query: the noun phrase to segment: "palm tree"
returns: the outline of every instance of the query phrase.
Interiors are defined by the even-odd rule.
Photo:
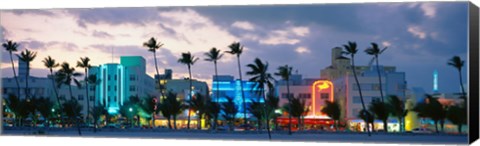
[[[365,130],[367,131],[371,131],[368,129],[370,124],[372,125],[372,130],[375,129],[374,124],[374,115],[367,111],[362,109],[363,110],[359,111],[358,117],[364,120],[366,124],[367,129]]]
[[[408,110],[406,109],[405,108],[403,101],[399,99],[399,97],[395,95],[390,95],[389,98],[388,103],[388,107],[390,107],[390,114],[391,112],[392,116],[397,117],[398,120],[400,124],[400,131],[403,131],[404,129],[405,124],[404,123],[404,117],[408,114]]]
[[[169,129],[172,129],[171,122],[171,118],[172,114],[171,109],[170,111],[171,106],[168,101],[167,98],[162,98],[160,103],[158,103],[157,108],[158,106],[156,113],[157,111],[157,115],[159,113],[163,114],[161,115],[167,119],[167,122]]]
[[[242,54],[243,50],[243,46],[238,42],[233,42],[229,47],[230,51],[224,51],[232,55],[236,55],[237,59],[239,75],[239,78],[241,82],[243,81],[242,76],[241,66],[240,61],[240,55]],[[244,125],[248,124],[247,123],[246,106],[246,102],[244,93],[243,88],[243,83],[240,84],[241,86],[242,101],[244,112],[243,110],[244,120]]]
[[[341,52],[343,53],[351,56],[352,62],[352,66],[351,66],[354,77],[356,81],[357,87],[360,95],[362,106],[362,108],[364,112],[368,112],[366,109],[363,97],[361,87],[360,89],[360,84],[357,77],[354,57],[357,52],[358,52],[357,45],[355,42],[350,42],[349,40],[348,45],[343,45],[345,50],[345,51]],[[367,130],[368,136],[371,136],[369,129],[369,125],[367,123]],[[369,120],[368,118],[367,121]]]
[[[284,105],[283,108],[290,114],[294,117],[297,118],[298,124],[297,126],[299,130],[301,129],[302,125],[302,116],[304,116],[307,112],[308,114],[309,109],[307,107],[305,100],[297,98],[293,98],[293,96],[291,102]]]
[[[72,111],[71,114],[80,115],[75,112],[72,112],[76,110],[74,109],[68,109],[71,108],[76,108],[76,107],[72,105],[74,101],[77,105],[78,103],[78,101],[73,97],[73,94],[71,86],[72,83],[70,82],[74,81],[78,88],[81,88],[81,84],[79,82],[75,77],[83,76],[81,75],[83,74],[76,72],[75,73],[75,68],[71,67],[70,66],[67,62],[65,62],[61,64],[61,69],[57,72],[55,74],[56,82],[57,82],[61,83],[56,86],[60,87],[63,84],[67,85],[69,87],[70,97],[70,103],[65,104],[61,105],[65,108],[62,110],[66,111],[68,110]],[[81,132],[79,123],[79,119],[77,119],[77,127],[79,135],[81,135]],[[64,106],[66,105],[69,105],[69,107]]]
[[[256,58],[253,64],[248,64],[247,66],[252,70],[247,72],[247,76],[248,75],[254,76],[248,80],[254,83],[255,81],[254,87],[258,87],[259,90],[260,88],[260,92],[257,92],[257,94],[260,94],[264,101],[266,101],[265,94],[265,88],[269,89],[269,90],[273,89],[272,79],[273,80],[274,80],[270,73],[266,72],[268,71],[268,62],[264,63],[258,58]],[[268,111],[265,112],[266,116],[266,122],[267,130],[269,137],[269,139],[271,139],[269,122]],[[264,87],[266,83],[267,87]],[[266,110],[266,106],[264,109]],[[272,91],[267,91],[270,92]]]
[[[153,53],[154,57],[155,67],[156,71],[156,75],[160,75],[159,74],[157,63],[156,53],[158,49],[164,45],[163,43],[159,42],[153,37],[151,37],[148,41],[143,43],[143,46],[148,48],[148,51]],[[160,93],[163,94],[162,90],[161,92],[162,86],[160,83],[159,78],[155,78],[159,88],[160,89]]]
[[[127,122],[127,123],[131,128],[133,125],[133,121],[135,114],[136,116],[137,110],[136,106],[133,102],[127,101],[123,103],[123,104],[120,108],[120,112],[121,116],[126,118]],[[158,108],[157,109],[158,111]]]
[[[334,120],[335,131],[336,130],[338,130],[338,122],[340,119],[340,115],[341,111],[340,106],[338,103],[339,102],[334,101],[332,102],[328,100],[325,100],[326,105],[322,110],[321,108],[321,112],[327,114],[330,118]]]
[[[53,115],[52,111],[53,105],[53,103],[47,98],[42,98],[44,97],[36,99],[35,104],[36,102],[36,108],[40,113],[45,120],[44,119],[44,124],[48,124]]]
[[[76,78],[77,77],[82,76],[82,74],[78,72],[75,72],[75,68],[71,67],[70,66],[67,62],[65,62],[61,64],[61,69],[57,72],[56,73],[55,78],[56,76],[56,81],[62,83],[57,85],[59,87],[63,84],[67,85],[69,88],[70,96],[70,100],[73,99],[73,93],[71,87],[72,81],[74,81],[74,82],[77,86],[79,88],[82,86]]]
[[[375,117],[383,122],[383,127],[385,132],[388,132],[388,127],[387,122],[389,115],[389,111],[387,105],[385,103],[375,100],[371,102],[369,106],[369,110],[375,115]]]
[[[177,94],[174,93],[169,91],[166,96],[166,103],[167,101],[170,108],[170,111],[173,118],[174,124],[174,129],[177,129],[176,122],[177,116],[182,113],[185,108],[185,106],[182,102],[177,99]]]
[[[207,112],[206,110],[207,114],[206,115],[211,118],[208,119],[214,118],[213,119],[213,129],[217,130],[217,123],[219,114],[221,110],[220,104],[217,102],[215,102],[211,100],[207,100],[206,106],[207,108]]]
[[[20,111],[22,110],[22,106],[20,98],[13,94],[10,94],[6,100],[6,103],[9,108],[12,112],[14,114],[15,122],[14,126],[19,126],[20,120],[21,120],[20,115]]]
[[[206,106],[205,97],[202,95],[198,93],[196,93],[195,96],[196,97],[189,101],[189,105],[192,110],[193,111],[197,113],[197,129],[201,130],[201,121],[202,117],[206,112]]]
[[[187,65],[187,66],[189,73],[189,84],[190,82],[189,91],[189,99],[187,100],[192,100],[192,83],[191,68],[198,59],[189,52],[185,53],[182,53],[182,55],[180,59],[178,59],[178,61],[179,63]],[[191,113],[189,108],[188,112],[188,116],[187,129],[190,129],[190,117]]]
[[[462,75],[461,70],[464,64],[464,62],[459,56],[455,56],[453,57],[449,60],[448,65],[449,65],[457,69],[459,73],[459,78],[460,84],[462,91],[462,99],[463,97],[465,102],[464,106],[467,107],[466,93],[465,92],[463,84]]]
[[[63,106],[65,111],[64,111],[67,116],[70,120],[70,122],[76,121],[78,127],[78,122],[79,121],[78,118],[80,114],[82,107],[78,102],[76,99],[71,99],[63,103]],[[81,136],[80,130],[79,133]]]
[[[97,75],[95,74],[91,74],[93,75],[88,75],[87,80],[88,84],[91,84],[93,87],[93,100],[94,100],[93,104],[93,108],[95,109],[96,107],[96,86],[101,83],[101,80],[97,78]],[[96,119],[92,111],[92,117],[94,121],[94,132],[96,132],[97,123],[98,117]],[[90,111],[90,108],[87,109]],[[100,109],[96,109],[97,110],[98,110]],[[93,110],[94,112],[95,110]]]
[[[271,118],[273,120],[275,129],[279,129],[278,128],[277,118],[282,115],[280,115],[276,113],[275,114],[275,110],[279,108],[279,98],[272,93],[274,92],[269,92],[267,95],[266,104],[267,102],[267,110],[269,118]],[[266,121],[269,122],[271,121]]]
[[[150,127],[155,127],[155,114],[156,110],[155,108],[157,104],[156,102],[156,98],[154,96],[150,96],[150,97],[145,98],[142,103],[141,107],[143,111],[149,115],[150,115],[150,117],[146,119],[151,119],[152,121],[149,125]],[[153,126],[152,125],[153,123]]]
[[[26,79],[26,90],[25,88],[26,99],[29,100],[30,98],[30,93],[28,85],[29,81],[30,62],[34,60],[36,57],[36,52],[32,52],[27,49],[25,51],[21,52],[21,54],[16,56],[20,59],[18,60],[25,62],[27,66]]]
[[[208,57],[204,60],[209,61],[214,63],[215,70],[215,74],[216,78],[218,76],[217,67],[217,61],[223,57],[223,53],[220,53],[221,51],[217,49],[215,47],[213,48],[208,52],[204,54],[206,55],[204,56]],[[216,102],[218,102],[219,98],[219,85],[218,83],[216,87],[217,89],[216,98]]]
[[[371,44],[372,46],[366,49],[365,52],[369,55],[373,55],[376,62],[376,66],[379,82],[379,86],[380,90],[381,98],[382,103],[384,103],[384,99],[382,87],[382,83],[380,71],[379,66],[378,56],[382,54],[381,53],[387,49],[387,47],[381,50],[380,49],[377,44],[372,42]]]
[[[18,47],[20,46],[17,43],[10,40],[6,41],[8,42],[2,44],[2,45],[6,50],[7,51],[9,52],[10,60],[11,60],[12,68],[13,72],[17,87],[17,97],[20,97],[20,86],[16,73],[14,64],[12,55],[13,53],[11,52],[16,52]]]
[[[57,102],[57,103],[59,106],[60,110],[62,110],[61,104],[60,101],[58,94],[58,93],[55,83],[56,85],[55,80],[55,78],[53,73],[53,69],[59,66],[58,62],[57,64],[54,58],[53,60],[49,55],[47,58],[43,58],[45,59],[41,62],[43,62],[45,67],[49,69],[51,78],[52,84],[54,91]]]
[[[230,131],[234,130],[233,129],[233,125],[235,120],[235,116],[238,112],[237,106],[234,101],[232,97],[227,97],[229,96],[225,97],[227,100],[227,102],[223,103],[222,104],[222,108],[223,112],[222,116],[227,120],[229,127]]]
[[[88,109],[90,109],[90,103],[88,91],[89,90],[88,85],[88,71],[91,66],[89,63],[90,59],[88,57],[82,58],[81,56],[80,61],[77,61],[77,65],[76,67],[84,68],[85,78],[84,77],[85,86],[87,107],[87,113],[86,117],[87,119],[87,123],[89,123],[89,118],[88,118],[90,114]]]
[[[98,121],[102,115],[107,115],[108,113],[106,109],[103,105],[99,105],[101,106],[94,106],[92,110],[91,108],[92,111],[91,111],[94,122],[94,132],[98,131],[97,130],[96,128],[98,127]]]
[[[438,100],[438,99],[433,97],[432,95],[426,94],[425,97],[426,95],[425,101],[417,104],[416,105],[414,109],[414,111],[416,111],[420,117],[425,117],[429,118],[434,121],[435,127],[436,132],[439,133],[438,126],[439,123],[443,132],[443,124],[445,117],[446,119],[447,112],[444,107]]]
[[[286,65],[278,67],[278,72],[273,74],[279,76],[286,81],[287,87],[287,98],[289,103],[291,102],[290,92],[289,83],[290,77],[292,73],[292,67],[287,66],[289,65]],[[289,113],[289,135],[291,135],[292,134],[291,129],[292,117]],[[292,105],[291,104],[287,104],[290,105]],[[289,109],[291,109],[290,107]]]
[[[254,101],[256,100],[251,99],[251,103],[248,108],[249,112],[256,118],[258,122],[257,127],[258,127],[257,130],[259,130],[261,129],[261,125],[264,115],[265,115],[263,109],[264,105],[265,104],[258,101]]]
[[[457,125],[458,131],[460,134],[462,131],[462,125],[467,123],[467,116],[464,107],[462,107],[458,105],[454,105],[454,106],[449,107],[447,113],[446,118],[454,124]]]

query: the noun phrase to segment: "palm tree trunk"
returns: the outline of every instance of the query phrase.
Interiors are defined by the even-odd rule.
[[[59,106],[59,110],[62,111],[64,111],[61,109],[63,109],[61,104],[60,101],[58,94],[57,87],[56,89],[56,84],[54,78],[55,78],[53,72],[52,68],[50,68],[50,74],[52,78],[51,80],[52,80],[53,89],[54,91],[57,102],[57,103]],[[63,120],[61,118],[61,113],[60,116],[60,120],[62,124],[63,122]]]
[[[12,64],[12,68],[14,75],[15,80],[17,85],[17,96],[20,100],[20,87],[18,79],[16,73],[14,64],[12,56],[12,52],[10,51],[9,50],[11,63]]]
[[[217,86],[216,97],[217,95],[216,99],[216,103],[219,104],[219,87],[218,80],[217,78],[217,83],[216,88]],[[218,79],[217,63],[218,62],[214,61],[215,71],[215,75]],[[214,119],[214,127],[216,131],[217,123],[217,122],[218,112]]]
[[[200,130],[201,130],[201,121],[202,115],[200,114],[198,115],[197,124],[197,129]]]
[[[298,118],[298,122],[297,125],[298,123],[297,132],[300,131],[301,131],[301,122],[302,124],[301,120],[301,116],[297,117]]]
[[[243,88],[243,84],[242,75],[240,61],[240,57],[241,56],[237,55],[237,60],[239,71],[239,75],[241,88],[242,100],[243,107],[244,121],[244,125],[248,124],[247,123],[246,107],[246,102],[244,93]]]
[[[28,85],[29,79],[28,81],[29,77],[29,71],[30,67],[29,62],[25,62],[27,63],[27,71],[25,77],[26,75],[26,79],[25,82],[26,80],[26,85],[25,92],[27,100],[30,99],[30,94]]]
[[[466,95],[462,81],[463,81],[462,78],[461,69],[458,69],[459,73],[460,83],[462,91],[462,95],[464,96],[464,107],[467,108],[467,99]]]
[[[378,57],[377,55],[375,56],[376,60],[377,71],[379,82],[379,86],[380,90],[381,98],[382,103],[384,103],[384,99],[382,87],[382,83],[380,71],[379,68]]]
[[[458,124],[457,126],[458,130],[459,135],[462,131],[462,124]]]
[[[167,122],[169,129],[172,129],[170,118],[170,116],[167,117]]]
[[[383,126],[385,133],[388,133],[388,126],[387,119],[386,119],[384,120],[383,121]]]
[[[360,85],[356,74],[355,67],[354,59],[354,55],[352,53],[351,57],[352,55],[352,68],[355,80],[356,80],[356,82],[359,92],[361,100],[363,110],[366,111],[365,104],[364,102],[362,93]],[[368,122],[365,122],[368,124],[366,125],[368,136],[371,136],[369,128],[369,126]],[[366,121],[370,121],[369,120],[369,116],[366,116]]]
[[[152,128],[155,128],[155,112],[153,112],[152,115]]]
[[[189,96],[190,94],[189,101],[193,100],[192,99],[192,95],[193,96],[191,92],[192,92],[192,81],[191,70],[190,65],[188,65],[189,75],[189,85],[190,83],[189,90]],[[190,118],[191,116],[190,107],[189,105],[188,112],[188,118],[187,125],[187,129],[190,129]]]
[[[79,124],[79,119],[78,121],[77,116],[73,106],[71,107],[74,114],[74,118],[76,119],[75,122],[76,120],[76,124],[79,135],[81,135],[80,125]],[[69,89],[71,97],[71,102],[73,98],[72,88],[71,90],[71,84],[67,85],[69,86]]]
[[[436,120],[434,121],[436,133],[439,133],[438,126],[438,121]]]
[[[176,119],[176,115],[173,116],[174,126],[175,131],[177,128]]]
[[[441,132],[444,132],[444,120],[443,119],[441,120],[440,121]]]
[[[265,109],[267,108],[267,104],[264,104],[264,106],[263,110],[265,114],[267,131],[268,132],[269,140],[271,140],[271,136],[269,122],[270,124],[269,119],[269,112]],[[261,92],[264,102],[266,102],[265,93],[264,94],[264,90],[262,87]]]
[[[86,90],[86,98],[87,106],[87,110],[86,121],[87,119],[86,123],[89,124],[90,107],[90,100],[88,92],[89,88],[88,90],[88,80],[87,82],[88,75],[88,71],[86,67],[85,69],[85,80],[86,88],[85,86]]]
[[[286,80],[287,86],[287,97],[289,104],[288,102],[289,106],[289,121],[288,130],[288,134],[291,135],[292,133],[291,129],[292,125],[291,126],[292,122],[292,118],[291,111],[292,110],[291,101],[293,97],[290,97],[289,83],[289,79]]]

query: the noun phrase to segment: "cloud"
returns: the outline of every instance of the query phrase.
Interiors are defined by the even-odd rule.
[[[300,54],[308,53],[312,52],[307,48],[305,47],[299,47],[295,49],[296,52]]]
[[[303,37],[309,34],[310,32],[309,28],[307,27],[303,27],[303,26],[301,27],[295,27],[291,28],[291,30],[295,35]]]
[[[242,29],[251,31],[255,29],[254,25],[251,23],[247,21],[235,21],[232,25],[232,27],[234,27]]]
[[[383,40],[382,45],[386,47],[390,47],[392,44],[388,41],[384,41]]]
[[[308,27],[302,26],[290,26],[285,29],[275,30],[272,31],[268,34],[266,39],[259,40],[259,44],[274,45],[286,44],[293,45],[299,43],[301,40],[301,38],[306,36],[310,33],[310,29]]]
[[[419,5],[421,6],[420,7],[424,13],[424,15],[428,17],[429,18],[434,18],[436,15],[436,8],[435,3],[423,3]]]
[[[29,15],[27,14],[36,15],[40,15],[52,17],[56,14],[48,10],[37,10],[31,9],[33,10],[4,10],[6,11],[10,11],[17,15]]]
[[[94,30],[92,34],[92,36],[100,38],[111,39],[114,37],[110,34],[108,33],[107,32]]]
[[[419,26],[409,26],[407,29],[407,31],[411,33],[414,36],[421,39],[425,39],[427,37],[427,33],[422,30]]]

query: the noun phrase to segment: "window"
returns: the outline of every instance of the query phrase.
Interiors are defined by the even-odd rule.
[[[326,100],[329,99],[329,94],[327,93],[321,93],[321,98],[322,100]]]
[[[114,96],[113,101],[116,102],[117,102],[116,96]]]
[[[114,75],[114,79],[116,82],[117,78],[117,75]]]
[[[129,88],[129,91],[135,91],[135,86],[131,85]]]
[[[92,96],[89,97],[90,100],[88,101],[94,101],[94,97]]]
[[[79,101],[83,101],[83,95],[78,95],[78,99]]]
[[[108,91],[112,90],[110,88],[110,84],[107,89]]]
[[[135,81],[136,79],[134,74],[131,74],[129,77],[130,81]]]
[[[360,96],[354,96],[353,99],[353,103],[357,103],[355,104],[361,103],[361,99]]]
[[[286,93],[282,93],[282,98],[288,98],[287,94],[288,95],[287,93]],[[294,96],[293,93],[291,93],[289,94],[291,98],[292,97]]]
[[[91,85],[90,87],[89,85],[90,91],[94,91],[95,90],[95,86],[93,85]]]
[[[111,78],[110,74],[109,76],[108,74],[108,80],[112,79]]]
[[[380,98],[378,97],[371,97],[371,102],[375,102],[375,101],[379,102],[380,100]]]
[[[7,94],[7,88],[3,88],[3,94]]]
[[[115,84],[114,89],[114,91],[117,91],[117,86]]]

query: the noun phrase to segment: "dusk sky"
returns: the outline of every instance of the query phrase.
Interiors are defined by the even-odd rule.
[[[157,53],[160,74],[166,68],[173,69],[175,79],[188,76],[187,66],[177,62],[182,52],[190,51],[197,57],[201,58],[192,68],[193,78],[210,82],[213,74],[213,63],[204,61],[204,53],[213,47],[226,51],[232,42],[238,41],[245,46],[244,52],[241,56],[242,69],[244,73],[249,70],[246,65],[253,62],[254,58],[258,57],[269,63],[269,72],[276,72],[278,66],[288,64],[307,78],[319,78],[321,69],[330,65],[331,49],[351,41],[357,42],[359,51],[355,59],[357,65],[367,65],[372,57],[363,52],[373,42],[377,42],[380,46],[389,48],[379,58],[382,65],[397,66],[397,71],[406,72],[408,87],[422,87],[428,92],[432,91],[433,72],[436,68],[439,73],[439,92],[460,92],[457,70],[447,65],[448,60],[455,55],[460,56],[463,60],[467,60],[467,2],[430,2],[426,3],[387,3],[341,4],[288,5],[238,6],[180,7],[107,8],[81,9],[4,10],[0,11],[0,39],[3,43],[5,39],[17,41],[20,45],[18,53],[26,48],[39,52],[36,59],[32,63],[32,75],[43,77],[48,73],[41,60],[50,55],[59,62],[67,62],[75,66],[80,57],[89,56],[92,66],[112,62],[112,48],[114,53],[113,62],[119,63],[119,56],[143,56],[147,61],[147,73],[153,77],[155,70],[152,53],[141,45],[151,37],[155,38],[165,44]],[[234,56],[226,53],[219,63],[219,74],[238,75],[237,65]],[[7,77],[13,76],[8,54],[2,47],[2,76]],[[464,83],[466,84],[468,61],[463,68]],[[78,67],[77,71],[84,71]]]

